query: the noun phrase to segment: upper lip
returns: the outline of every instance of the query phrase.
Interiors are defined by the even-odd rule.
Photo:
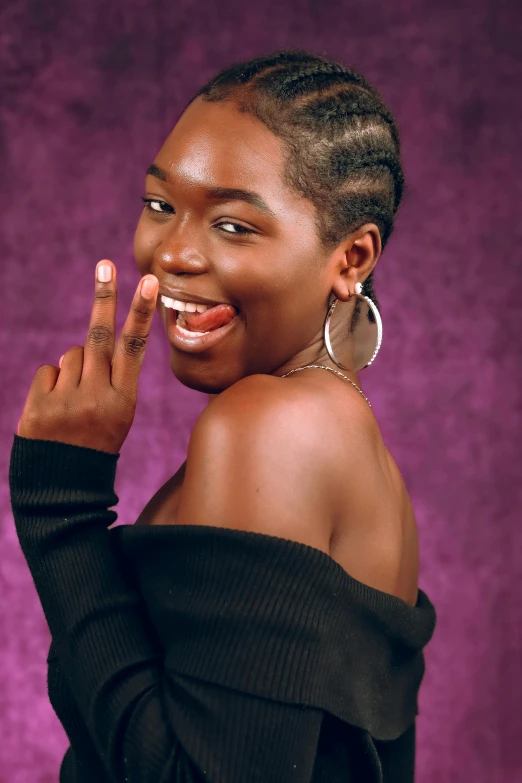
[[[212,306],[219,304],[229,304],[234,307],[231,303],[212,299],[183,291],[177,291],[168,289],[160,285],[158,297],[163,296],[176,300],[186,302],[205,304]]]

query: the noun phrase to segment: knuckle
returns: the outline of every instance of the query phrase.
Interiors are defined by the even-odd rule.
[[[64,353],[64,357],[68,354],[76,355],[84,352],[84,346],[79,346],[77,345],[72,347],[69,350]]]
[[[62,410],[62,414],[68,416],[74,412],[74,403],[67,397],[65,397],[60,400]]]
[[[100,415],[103,411],[103,406],[95,393],[89,395],[88,400],[83,400],[82,405],[81,412],[83,420],[89,425],[95,425],[99,423]]]
[[[37,425],[41,420],[41,410],[32,408],[23,412],[23,419],[25,423],[31,426]]]
[[[145,347],[147,342],[147,338],[133,334],[122,335],[122,346],[124,353],[131,356],[135,356],[141,353]]]
[[[112,334],[111,330],[107,327],[102,325],[95,325],[89,329],[87,336],[87,340],[90,344],[95,345],[100,345],[106,344],[111,342],[112,338]]]
[[[112,288],[108,288],[104,286],[101,288],[96,289],[94,297],[95,301],[99,301],[102,302],[107,301],[111,301],[115,299],[115,292]]]
[[[144,324],[150,322],[151,312],[151,308],[147,308],[147,309],[139,305],[134,307],[134,315],[135,319],[139,324],[143,323]],[[152,309],[152,313],[155,311]]]

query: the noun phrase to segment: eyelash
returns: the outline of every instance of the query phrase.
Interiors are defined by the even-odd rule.
[[[140,198],[144,204],[147,211],[155,215],[168,214],[168,212],[155,210],[151,207],[151,203],[156,203],[169,205],[158,199],[154,199],[142,197]],[[217,225],[217,227],[224,225],[232,225],[236,228],[242,229],[239,231],[230,232],[226,231],[225,233],[230,235],[245,234],[256,234],[253,230],[248,229],[240,224],[237,224],[230,221],[226,221]]]

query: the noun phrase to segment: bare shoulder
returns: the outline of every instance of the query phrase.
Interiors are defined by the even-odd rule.
[[[336,413],[331,400],[325,399],[324,394],[311,384],[290,382],[274,376],[258,374],[244,378],[216,397],[203,412],[202,419],[208,424],[213,421],[222,420],[233,426],[246,425],[250,433],[255,433],[257,427],[270,427],[274,416],[284,429],[284,433],[293,437],[288,439],[297,441],[301,438],[318,449],[326,443],[325,432],[328,427],[328,438],[332,437],[332,425],[335,421]],[[349,398],[343,397],[342,407],[343,413],[342,422],[344,429],[338,428],[339,434],[346,440],[345,435],[349,433],[351,442],[356,442],[359,447],[362,441],[375,445],[381,436],[376,419],[365,401],[356,394]]]
[[[282,379],[266,375],[253,375],[241,380],[214,399],[196,421],[189,443],[186,470],[176,523],[210,525],[263,533],[297,541],[328,551],[331,495],[328,483],[332,478],[327,464],[329,449],[324,434],[325,415],[324,406],[303,385],[283,383]]]
[[[284,415],[286,421],[289,416],[298,420],[305,418],[310,406],[314,401],[304,387],[286,383],[284,379],[268,375],[256,374],[242,379],[213,399],[203,413],[205,418],[209,421],[216,419],[224,419],[232,425],[238,422],[245,423],[245,418],[254,429],[256,424],[266,424],[266,419],[278,412]],[[321,411],[321,405],[317,404],[317,410]],[[305,410],[301,407],[302,403],[306,406]]]

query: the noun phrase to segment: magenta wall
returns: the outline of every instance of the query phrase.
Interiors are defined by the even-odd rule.
[[[386,439],[402,470],[418,514],[421,548],[421,584],[439,611],[437,631],[427,650],[418,721],[417,772],[418,783],[515,783],[522,780],[522,643],[521,419],[522,415],[520,155],[521,115],[521,3],[483,0],[401,0],[334,3],[305,0],[251,2],[100,0],[78,3],[3,0],[0,12],[0,119],[1,209],[0,254],[3,286],[1,311],[1,543],[0,780],[6,783],[55,782],[67,740],[46,695],[47,626],[15,535],[8,494],[8,464],[13,437],[36,367],[57,361],[72,345],[84,343],[92,299],[95,263],[105,256],[115,261],[119,274],[118,334],[139,278],[132,256],[132,237],[141,208],[145,172],[186,101],[201,84],[227,63],[287,46],[328,53],[363,71],[382,91],[402,127],[405,169],[409,185],[395,233],[377,267],[375,284],[383,309],[384,344],[374,366],[360,374]],[[169,372],[167,344],[157,318],[141,375],[138,411],[118,465],[119,522],[132,522],[155,491],[185,458],[190,429],[208,398],[181,385]]]

